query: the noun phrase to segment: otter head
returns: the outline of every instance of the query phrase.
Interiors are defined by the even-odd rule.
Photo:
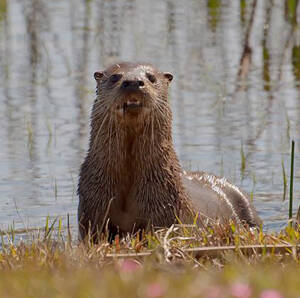
[[[111,119],[120,126],[127,127],[141,127],[147,123],[146,119],[150,119],[150,115],[157,114],[163,114],[167,108],[169,112],[168,93],[168,86],[174,77],[169,73],[159,71],[149,64],[144,64],[124,62],[123,63],[115,64],[109,67],[105,71],[99,72],[95,72],[94,76],[97,82],[97,98],[95,104],[96,111],[102,110],[109,114]],[[155,113],[151,112],[158,111]]]

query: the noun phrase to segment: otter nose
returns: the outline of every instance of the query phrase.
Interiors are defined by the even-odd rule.
[[[122,89],[130,89],[135,90],[140,88],[144,86],[144,81],[137,79],[133,79],[135,80],[127,80],[123,81],[123,82],[121,86]]]

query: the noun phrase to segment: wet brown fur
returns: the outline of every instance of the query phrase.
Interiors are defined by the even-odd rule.
[[[132,120],[116,116],[114,112],[116,105],[122,105],[123,95],[119,88],[120,83],[110,87],[109,78],[113,73],[127,72],[137,65],[125,63],[108,68],[105,72],[102,79],[98,81],[97,98],[93,107],[91,119],[91,134],[88,154],[81,168],[79,186],[78,190],[80,199],[78,215],[80,233],[83,239],[90,228],[92,235],[103,226],[104,221],[109,220],[111,228],[118,228],[120,232],[129,232],[141,228],[145,228],[149,223],[158,226],[168,226],[175,222],[175,214],[179,215],[180,211],[187,199],[180,180],[181,169],[173,147],[171,132],[172,116],[167,97],[169,81],[163,74],[157,71],[149,64],[144,67],[156,75],[157,84],[145,81],[145,89],[143,95],[143,105],[150,110],[146,116],[143,112]],[[112,200],[110,208],[108,203]],[[107,211],[107,218],[104,217]]]
[[[167,227],[174,223],[177,216],[184,217],[190,212],[192,204],[182,182],[182,171],[173,146],[171,126],[172,126],[172,115],[168,99],[168,89],[172,76],[157,70],[149,64],[121,63],[110,67],[102,73],[96,73],[95,77],[97,81],[97,96],[92,110],[91,121],[91,133],[88,153],[81,168],[78,191],[79,195],[79,205],[78,210],[79,230],[82,240],[86,237],[89,231],[93,236],[102,232],[107,223],[111,233],[122,233],[131,232],[145,228],[150,225]],[[124,92],[121,87],[125,79],[136,80],[142,80],[144,85],[136,92]],[[135,111],[127,111],[124,107],[125,101],[133,95],[141,100],[142,108]],[[115,74],[123,76],[116,83],[112,82],[112,78]],[[157,79],[153,84],[147,77],[148,72]]]

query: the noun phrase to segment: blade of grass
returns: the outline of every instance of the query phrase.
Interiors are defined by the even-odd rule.
[[[50,227],[49,229],[49,216],[47,216],[46,220],[45,235],[45,239],[49,237],[49,235],[50,237],[53,230],[55,224],[58,218],[58,217],[55,218]]]
[[[246,161],[244,152],[243,147],[243,142],[241,142],[241,147],[240,151],[241,157],[241,170],[243,176],[244,174],[244,173],[246,166]]]
[[[287,184],[287,178],[286,176],[284,162],[282,157],[281,165],[282,163],[282,168],[283,184],[283,188],[284,186],[283,193],[283,200],[284,202],[286,198]]]
[[[253,171],[252,176],[253,180],[253,184],[252,189],[250,193],[250,201],[253,202],[254,197],[254,193],[255,189],[256,181],[255,173]]]
[[[70,224],[69,213],[67,215],[67,225],[68,237],[68,241],[67,241],[69,246],[71,247],[72,239],[70,228]]]
[[[299,208],[297,213],[296,220],[299,226],[300,224],[300,206],[299,204]]]
[[[58,216],[57,216],[52,223],[49,230],[49,234],[46,236],[51,236],[52,232],[54,228],[54,226],[58,218]]]
[[[45,232],[45,238],[46,238],[49,232],[49,216],[46,217]]]
[[[292,224],[293,205],[293,191],[294,167],[294,147],[295,143],[293,139],[292,141],[291,154],[291,164],[290,181],[290,190],[289,207],[289,216],[290,224]]]
[[[63,235],[61,234],[62,232],[62,221],[60,217],[59,219],[58,234],[58,238],[59,238]]]

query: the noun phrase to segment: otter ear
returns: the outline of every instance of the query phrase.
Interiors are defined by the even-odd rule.
[[[95,80],[97,81],[101,80],[104,75],[104,73],[102,72],[95,72],[94,75]]]
[[[167,72],[166,72],[163,74],[165,78],[169,81],[169,84],[173,79],[173,75],[171,73]]]

